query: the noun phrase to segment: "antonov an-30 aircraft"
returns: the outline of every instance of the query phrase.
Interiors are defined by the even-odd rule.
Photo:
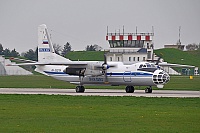
[[[99,61],[72,61],[61,56],[56,54],[52,45],[51,39],[50,39],[46,25],[43,24],[38,27],[38,62],[27,63],[15,64],[16,65],[36,65],[35,71],[50,76],[59,80],[63,80],[72,83],[79,84],[76,88],[76,92],[84,92],[85,90],[84,85],[92,84],[93,85],[111,85],[115,86],[122,85],[126,85],[125,89],[127,93],[134,93],[134,86],[148,86],[145,90],[146,93],[152,93],[152,86],[156,86],[159,88],[163,88],[164,84],[168,83],[170,79],[168,73],[158,67],[158,66],[148,62],[140,62],[129,65],[125,65],[121,62],[107,62],[105,55],[103,62]]]

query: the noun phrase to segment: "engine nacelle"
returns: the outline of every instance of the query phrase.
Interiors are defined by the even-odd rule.
[[[66,68],[63,72],[67,74],[71,75],[84,76],[85,70],[85,68]]]

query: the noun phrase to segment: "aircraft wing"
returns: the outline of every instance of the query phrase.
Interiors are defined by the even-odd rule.
[[[188,65],[174,64],[169,63],[165,62],[161,63],[159,63],[159,66],[174,67],[181,67],[194,68],[195,66]]]
[[[25,63],[13,64],[9,64],[6,66],[20,66],[35,65],[64,65],[72,67],[79,66],[84,66],[88,64],[89,63],[85,62],[80,61],[82,62],[78,61],[71,61],[69,62],[50,62],[44,63],[46,62],[42,63],[38,62],[32,63]]]
[[[28,63],[36,63],[36,61],[23,59],[19,58],[10,57],[10,60],[12,60],[25,63],[25,62]]]

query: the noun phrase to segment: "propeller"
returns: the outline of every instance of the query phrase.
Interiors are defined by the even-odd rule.
[[[160,55],[158,59],[155,64],[155,65],[159,65],[160,61],[163,56],[163,53],[160,53]]]
[[[104,56],[104,63],[103,63],[101,68],[102,68],[103,71],[101,72],[103,72],[105,81],[103,82],[108,83],[107,70],[108,69],[111,67],[115,67],[115,65],[108,65],[107,63],[107,59],[105,53]]]
[[[155,64],[155,65],[159,65],[161,57],[159,57]]]
[[[100,69],[102,69],[102,73],[104,76],[105,81],[103,82],[108,83],[107,70],[108,69],[112,67],[115,67],[115,65],[111,65],[107,64],[107,59],[105,53],[104,56],[104,61],[102,65],[100,66],[95,66],[95,68]]]

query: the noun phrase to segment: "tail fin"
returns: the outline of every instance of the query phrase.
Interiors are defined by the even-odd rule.
[[[70,60],[65,58],[61,56],[56,54],[54,49],[50,38],[48,33],[47,26],[44,24],[40,25],[39,24],[38,31],[38,62],[44,63],[45,61],[45,63],[50,62],[63,62],[70,61]]]

